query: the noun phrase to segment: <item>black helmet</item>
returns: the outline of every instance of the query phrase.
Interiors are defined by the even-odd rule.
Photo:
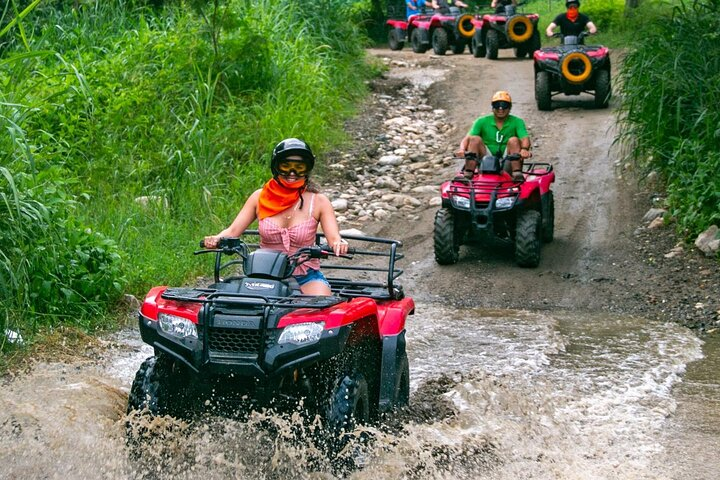
[[[273,150],[271,160],[271,169],[273,176],[277,176],[279,173],[277,168],[278,164],[285,160],[288,156],[296,155],[301,156],[308,167],[308,171],[312,170],[314,166],[315,157],[309,145],[305,142],[296,138],[288,138],[277,144]]]
[[[566,0],[566,8],[573,4],[575,4],[579,9],[580,3],[580,1],[578,0]]]

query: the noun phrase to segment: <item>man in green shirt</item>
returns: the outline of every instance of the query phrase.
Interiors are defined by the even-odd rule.
[[[512,103],[509,93],[505,91],[498,91],[493,96],[491,102],[493,113],[476,119],[467,135],[462,139],[459,150],[455,153],[461,157],[466,157],[466,162],[462,172],[466,177],[472,178],[477,167],[477,159],[489,154],[496,156],[519,154],[519,159],[509,161],[509,169],[514,180],[519,181],[523,180],[522,170],[523,160],[532,156],[530,149],[531,143],[524,121],[520,118],[510,114]]]

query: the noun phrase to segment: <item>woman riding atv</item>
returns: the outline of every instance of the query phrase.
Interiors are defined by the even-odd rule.
[[[336,255],[347,254],[349,244],[341,238],[333,208],[328,198],[309,183],[309,177],[314,165],[315,157],[307,142],[294,138],[289,138],[277,144],[271,155],[271,169],[273,176],[261,189],[257,190],[249,197],[231,225],[216,235],[204,237],[205,248],[217,248],[220,238],[239,237],[254,220],[259,219],[260,247],[282,251],[290,255],[300,249],[314,244],[318,226],[322,226],[325,237]],[[328,282],[320,270],[319,260],[313,259],[297,267],[293,273],[304,295],[331,295],[331,290]]]

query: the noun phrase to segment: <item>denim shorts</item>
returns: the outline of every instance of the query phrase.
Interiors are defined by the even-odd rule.
[[[309,269],[305,275],[294,275],[294,277],[300,286],[313,281],[320,281],[324,283],[329,286],[329,283],[324,275],[320,270]]]

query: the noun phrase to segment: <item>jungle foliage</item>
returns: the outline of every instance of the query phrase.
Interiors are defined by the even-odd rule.
[[[631,42],[633,46],[624,59],[621,70],[619,122],[621,126],[618,140],[627,147],[628,156],[644,171],[659,173],[667,194],[667,205],[682,234],[691,239],[711,225],[720,223],[720,95],[720,2],[716,0],[698,0],[680,3],[669,12],[662,10],[648,11],[648,17]]]
[[[9,0],[0,15],[0,259],[0,318],[5,329],[21,332],[26,339],[39,330],[69,323],[89,330],[107,323],[103,314],[127,292],[140,296],[150,284],[183,282],[200,267],[191,253],[200,238],[218,231],[233,219],[246,196],[267,179],[268,151],[282,138],[299,135],[321,152],[343,140],[342,123],[366,92],[364,81],[374,73],[364,58],[364,36],[349,19],[351,3],[339,0],[318,0],[306,3],[289,0],[144,1],[140,0],[25,1]],[[0,350],[8,349],[7,337],[0,334]]]

